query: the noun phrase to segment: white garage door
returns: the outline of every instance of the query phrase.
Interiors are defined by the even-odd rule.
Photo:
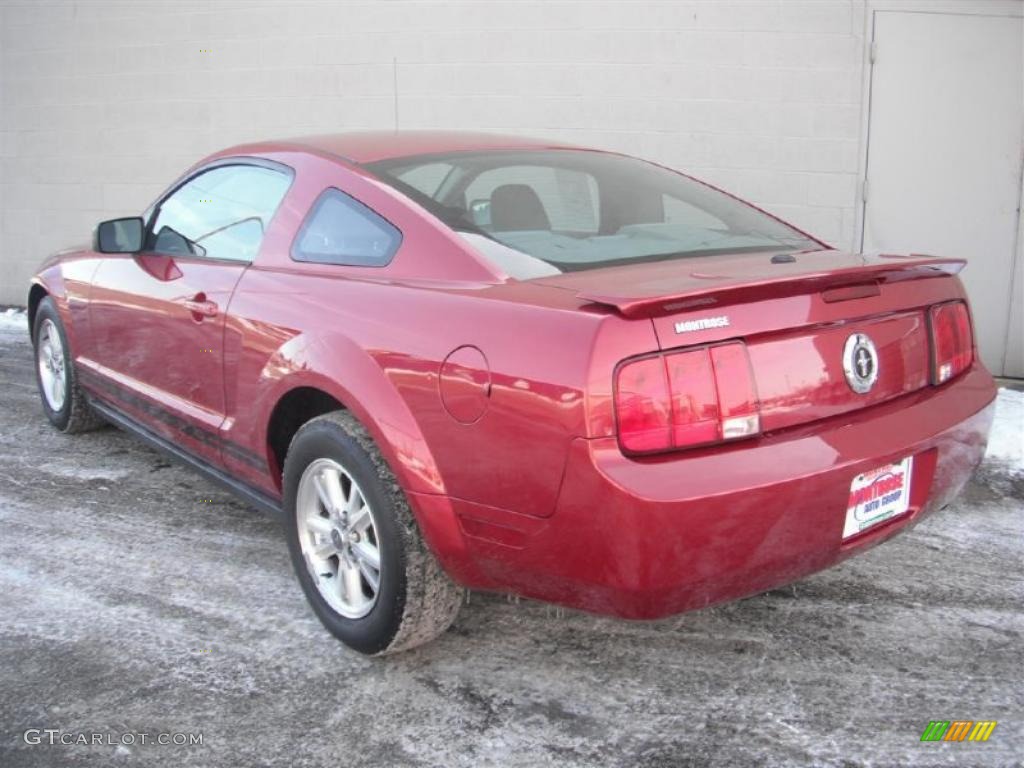
[[[1014,287],[1021,191],[1021,165],[1024,154],[1024,65],[1022,61],[1022,20],[1019,16],[882,11],[874,13],[874,63],[872,68],[863,239],[865,251],[914,252],[968,258],[968,265],[962,275],[971,299],[981,357],[995,374],[1024,376],[1024,361],[1018,351],[1022,347],[1021,286]]]

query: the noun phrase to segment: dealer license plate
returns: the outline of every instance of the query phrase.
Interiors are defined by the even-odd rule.
[[[843,536],[846,539],[907,511],[910,500],[910,488],[912,469],[912,457],[907,457],[901,461],[858,475],[852,481],[848,501]]]

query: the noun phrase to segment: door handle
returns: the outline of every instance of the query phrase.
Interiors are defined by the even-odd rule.
[[[218,305],[214,302],[206,299],[205,294],[199,292],[193,299],[184,301],[183,305],[192,315],[195,320],[200,321],[204,318],[211,318],[216,316],[219,311]]]

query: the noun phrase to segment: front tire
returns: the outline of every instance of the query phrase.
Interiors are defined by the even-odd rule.
[[[91,409],[84,393],[79,386],[65,329],[52,299],[45,296],[38,306],[34,320],[32,337],[35,351],[36,376],[44,413],[52,424],[60,431],[71,434],[95,429],[104,423],[101,417]]]
[[[364,427],[347,412],[337,411],[311,420],[298,431],[289,447],[283,474],[286,537],[296,575],[317,617],[332,634],[353,649],[368,655],[382,655],[403,650],[428,642],[441,634],[454,622],[465,593],[449,579],[425,544],[402,490]]]

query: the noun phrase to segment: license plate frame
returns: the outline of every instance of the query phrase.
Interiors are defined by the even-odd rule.
[[[851,481],[844,523],[842,538],[845,541],[907,512],[910,507],[911,489],[913,469],[913,455],[857,475]]]

